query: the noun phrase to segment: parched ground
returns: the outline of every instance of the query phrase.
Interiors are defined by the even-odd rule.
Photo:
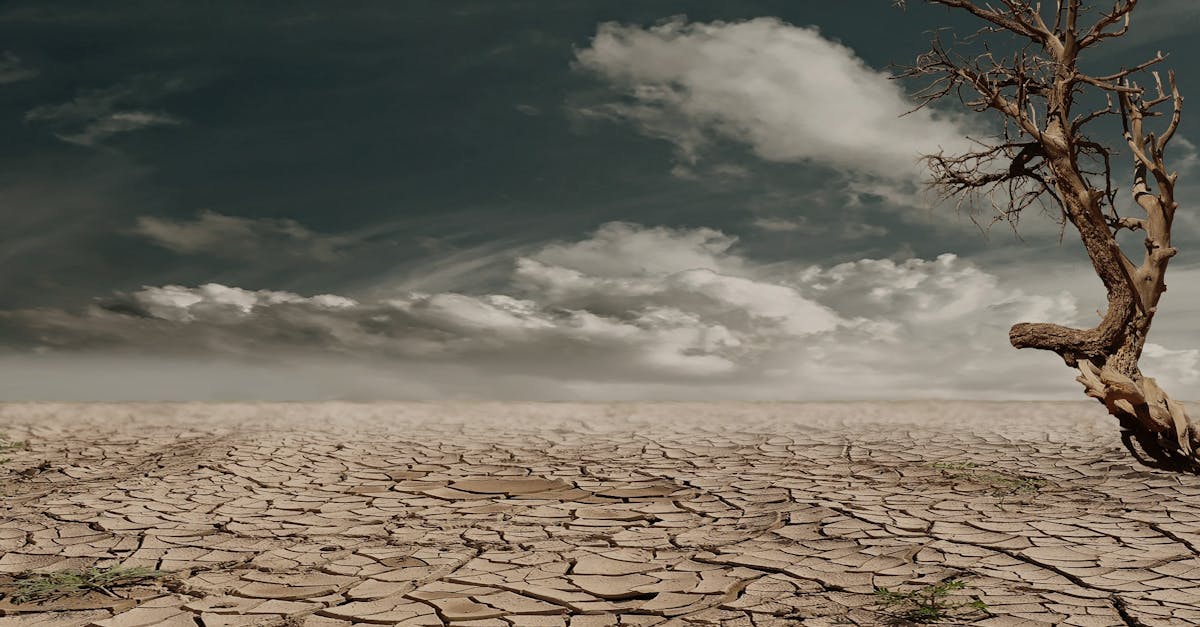
[[[1200,626],[1200,478],[1155,471],[1133,462],[1118,441],[1116,426],[1097,403],[748,403],[0,404],[0,436],[30,443],[0,467],[0,625],[176,626],[271,625],[585,626],[636,625],[887,625],[932,603],[948,624]],[[140,584],[17,604],[12,597],[33,574],[114,566],[156,568],[172,573]],[[886,600],[876,589],[931,592],[939,583],[948,594],[929,601]]]

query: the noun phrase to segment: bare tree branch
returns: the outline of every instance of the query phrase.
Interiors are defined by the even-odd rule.
[[[932,3],[965,10],[986,21],[1007,31],[1023,35],[1035,41],[1041,42],[1051,34],[1047,31],[1037,27],[1027,19],[1027,14],[1033,10],[1022,2],[1010,2],[1005,0],[1004,4],[1009,7],[1009,11],[1001,11],[977,5],[970,0],[927,0]],[[1024,11],[1014,10],[1013,5],[1023,5]]]
[[[915,94],[921,109],[951,96],[970,110],[999,116],[1004,130],[966,153],[929,155],[925,159],[940,197],[972,210],[985,200],[998,219],[1015,225],[1024,211],[1035,204],[1052,209],[1077,231],[1095,271],[1107,291],[1108,306],[1096,328],[1078,329],[1050,323],[1019,323],[1010,329],[1010,342],[1016,347],[1054,351],[1079,372],[1087,394],[1100,400],[1154,459],[1178,461],[1200,472],[1200,438],[1180,404],[1170,400],[1151,378],[1142,376],[1137,364],[1165,285],[1166,266],[1177,252],[1170,242],[1170,228],[1178,205],[1173,194],[1178,175],[1167,168],[1164,153],[1178,130],[1184,105],[1173,72],[1168,72],[1166,85],[1154,68],[1167,58],[1161,52],[1147,60],[1106,73],[1084,72],[1077,63],[1080,53],[1104,41],[1126,35],[1139,0],[1116,0],[1110,9],[1098,12],[1089,28],[1078,28],[1088,12],[1080,0],[1055,0],[1051,25],[1035,0],[925,0],[930,4],[961,10],[986,23],[974,33],[944,43],[941,35],[933,37],[930,48],[897,77],[925,82]],[[1143,216],[1118,216],[1113,159],[1125,152],[1133,171],[1130,195]],[[1115,237],[1122,230],[1145,232],[1145,252],[1140,263],[1134,263]],[[1116,115],[1124,129],[1121,154],[1099,136],[1105,129],[1095,122]],[[1004,33],[1017,36],[1017,47],[1002,54],[990,47],[989,38]],[[1074,113],[1076,102],[1086,97],[1103,98],[1105,107]],[[1170,105],[1169,116],[1157,134],[1149,126]],[[998,39],[1003,46],[1013,48],[1012,39]]]
[[[1080,41],[1079,48],[1087,48],[1105,39],[1122,37],[1127,33],[1130,25],[1130,15],[1136,7],[1138,0],[1126,0],[1115,3],[1111,10],[1101,15],[1100,19],[1093,25],[1089,31]],[[1111,27],[1119,23],[1123,24],[1117,31],[1106,31]]]

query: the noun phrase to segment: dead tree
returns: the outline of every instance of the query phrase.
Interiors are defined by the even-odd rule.
[[[951,96],[974,111],[996,113],[1004,129],[971,153],[927,155],[934,186],[944,197],[974,206],[987,197],[997,219],[1015,222],[1026,209],[1039,205],[1075,228],[1107,293],[1107,309],[1096,327],[1084,330],[1045,322],[1021,322],[1009,330],[1012,346],[1053,351],[1078,373],[1086,395],[1098,399],[1121,424],[1125,446],[1141,460],[1160,467],[1196,471],[1200,468],[1200,436],[1182,406],[1139,370],[1138,360],[1165,287],[1164,274],[1176,251],[1170,240],[1172,221],[1178,205],[1173,194],[1178,174],[1169,170],[1163,156],[1179,126],[1183,103],[1172,71],[1164,83],[1156,67],[1166,59],[1161,52],[1147,60],[1101,74],[1082,71],[1080,57],[1127,33],[1139,0],[1117,0],[1110,9],[1092,12],[1077,0],[995,0],[925,0],[973,15],[985,24],[978,32],[946,43],[936,35],[930,48],[899,76],[921,81],[920,107]],[[1113,163],[1130,168],[1133,215],[1119,216]],[[1143,231],[1145,251],[1139,263],[1135,263],[1117,241],[1120,230]],[[1096,138],[1107,128],[1125,141],[1106,143]]]

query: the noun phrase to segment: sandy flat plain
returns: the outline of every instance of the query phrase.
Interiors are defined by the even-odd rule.
[[[0,625],[190,626],[261,625],[583,626],[636,625],[900,625],[913,603],[885,603],[876,588],[906,593],[947,581],[963,582],[943,599],[945,624],[1200,626],[1200,478],[1157,471],[1137,464],[1120,445],[1114,421],[1095,403],[440,403],[350,404],[0,404],[0,435],[30,443],[0,467]],[[16,604],[11,596],[22,575],[116,565],[162,569],[172,575],[137,586]]]

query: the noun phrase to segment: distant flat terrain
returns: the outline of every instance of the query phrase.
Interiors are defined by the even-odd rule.
[[[1156,471],[1137,464],[1120,444],[1116,424],[1097,403],[872,402],[866,403],[431,403],[123,404],[0,404],[0,438],[30,444],[0,454],[10,460],[0,466],[0,625],[190,626],[261,625],[583,626],[638,625],[888,625],[934,611],[947,625],[1200,625],[1200,478]],[[115,566],[169,570],[133,585],[14,603],[29,574]]]

